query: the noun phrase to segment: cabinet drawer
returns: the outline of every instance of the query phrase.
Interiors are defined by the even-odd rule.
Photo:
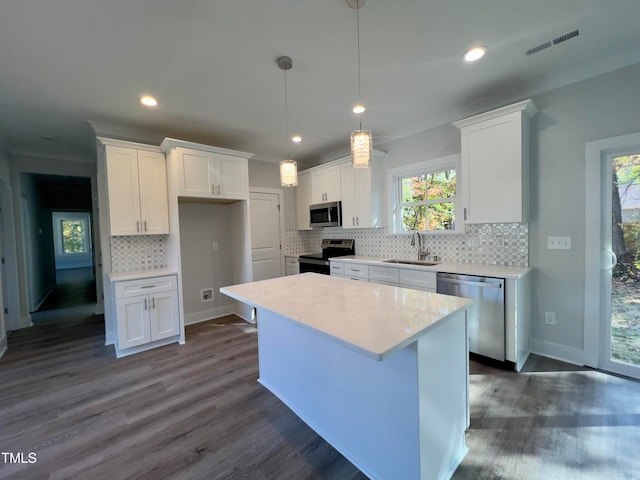
[[[175,275],[166,275],[168,276],[153,277],[142,279],[115,282],[115,294],[116,298],[124,298],[173,290],[177,290],[177,279]]]
[[[296,256],[286,256],[285,259],[287,268],[288,267],[293,267],[298,268],[299,264],[298,263],[298,257]]]
[[[375,266],[369,266],[369,282],[392,284],[397,284],[399,280],[399,273],[398,269],[394,268],[381,267]]]
[[[436,272],[426,271],[421,271],[406,269],[401,269],[399,275],[399,282],[401,286],[416,287],[423,289],[427,289],[435,291],[437,287],[437,281]]]
[[[345,273],[344,263],[340,262],[335,262],[331,261],[330,264],[330,274],[333,275],[342,275],[342,277]]]
[[[352,277],[357,277],[359,278],[368,279],[369,275],[369,268],[367,265],[355,264],[345,264],[344,268],[344,272],[345,276]]]

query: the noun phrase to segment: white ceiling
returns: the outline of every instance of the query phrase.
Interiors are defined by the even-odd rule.
[[[295,65],[287,74],[289,98],[289,131],[304,136],[304,142],[290,147],[290,158],[314,164],[321,155],[347,146],[349,133],[358,127],[357,117],[349,111],[357,99],[356,12],[342,0],[19,0],[0,4],[0,135],[10,151],[71,158],[94,157],[94,136],[87,119],[255,153],[257,159],[274,160],[286,157],[284,110],[284,75],[274,61],[279,55],[291,55]],[[375,145],[640,61],[640,0],[369,0],[360,10],[362,78],[362,98],[368,109],[363,118],[363,127],[373,131]],[[524,55],[525,50],[576,28],[580,36],[531,56]],[[477,64],[464,64],[460,56],[475,43],[489,46],[487,57]],[[137,102],[143,92],[156,95],[160,103],[155,109],[147,109]],[[43,140],[42,135],[56,137],[56,141]]]

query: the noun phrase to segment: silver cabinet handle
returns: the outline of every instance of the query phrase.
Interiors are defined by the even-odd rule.
[[[355,219],[356,218],[352,217],[352,226],[355,226]]]
[[[211,193],[214,194],[215,194],[215,186],[213,183],[211,186]]]
[[[144,310],[146,311],[148,309],[147,304],[147,298],[145,298],[144,301]]]
[[[220,195],[221,191],[221,187],[219,183],[217,186],[217,194]]]
[[[356,226],[359,226],[359,217],[356,217]]]
[[[141,287],[142,289],[155,288],[156,286],[155,284],[151,284],[149,285],[142,285]]]
[[[153,309],[157,308],[155,306],[155,297],[152,297],[152,307]]]
[[[146,220],[142,223],[144,223],[144,230],[145,232],[149,231],[147,229],[147,222]]]
[[[140,220],[136,221],[136,228],[137,232],[140,232],[140,221],[138,221]]]
[[[464,216],[464,220],[467,220],[467,208],[464,208],[463,210]]]

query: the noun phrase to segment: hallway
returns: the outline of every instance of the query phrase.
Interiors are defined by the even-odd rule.
[[[77,268],[73,269],[56,270],[56,285],[36,312],[32,314],[32,318],[35,324],[38,320],[50,317],[54,310],[61,310],[76,309],[80,307],[95,306],[97,300],[95,280],[92,268]],[[45,315],[41,313],[49,312]]]

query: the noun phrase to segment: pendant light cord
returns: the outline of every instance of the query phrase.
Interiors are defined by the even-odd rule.
[[[286,159],[290,159],[290,148],[289,141],[288,118],[288,100],[287,77],[287,72],[288,71],[284,70],[284,75],[285,97],[285,121],[286,143],[287,147],[286,152]]]
[[[357,52],[358,74],[358,101],[359,105],[362,105],[361,98],[361,72],[360,49],[360,41],[359,18],[359,0],[356,0],[356,5],[357,27]],[[362,130],[362,113],[359,113],[359,129]]]

